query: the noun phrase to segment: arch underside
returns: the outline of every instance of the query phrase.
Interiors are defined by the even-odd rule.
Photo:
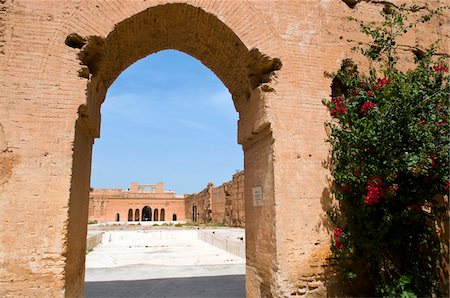
[[[158,51],[169,49],[179,50],[196,58],[213,71],[229,90],[232,96],[236,110],[241,114],[253,90],[270,81],[275,71],[281,69],[281,62],[278,58],[273,59],[260,53],[257,49],[248,49],[234,32],[215,16],[197,7],[180,3],[155,6],[139,13],[117,24],[112,32],[105,38],[95,36],[79,37],[81,49],[78,57],[84,65],[79,72],[80,76],[90,78],[87,103],[80,108],[79,112],[94,137],[99,137],[100,107],[105,97],[107,89],[120,74],[124,70],[138,60]],[[272,91],[271,86],[262,89]]]

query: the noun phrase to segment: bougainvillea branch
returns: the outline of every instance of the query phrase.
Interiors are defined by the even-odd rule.
[[[436,223],[446,221],[449,186],[449,160],[450,142],[448,121],[449,115],[450,85],[448,66],[441,56],[435,56],[437,45],[433,45],[417,59],[413,69],[403,72],[397,69],[396,38],[412,27],[406,23],[408,13],[421,11],[399,5],[381,13],[385,20],[379,24],[360,22],[361,31],[372,39],[372,44],[359,50],[372,62],[369,76],[362,74],[351,60],[345,59],[337,72],[332,75],[334,82],[339,81],[340,92],[330,99],[323,101],[333,119],[328,123],[330,148],[329,164],[335,183],[334,194],[339,204],[328,215],[336,227],[331,240],[331,249],[345,276],[350,279],[366,278],[372,286],[372,295],[406,297],[444,295],[440,287],[439,264],[443,243],[436,229]],[[433,14],[428,13],[419,20],[429,20]]]

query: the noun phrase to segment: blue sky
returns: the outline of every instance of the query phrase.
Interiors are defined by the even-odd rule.
[[[219,185],[223,182],[230,180],[235,171],[243,169],[243,155],[241,146],[237,144],[237,124],[238,116],[228,90],[215,74],[193,57],[174,50],[165,50],[149,56],[134,63],[120,75],[109,89],[102,110],[101,138],[95,140],[93,156],[91,186],[95,188],[128,188],[130,180],[140,183],[151,183],[164,182],[166,190],[173,190],[180,194],[199,192],[210,182]]]

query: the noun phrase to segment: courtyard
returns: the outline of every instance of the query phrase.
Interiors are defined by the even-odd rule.
[[[88,253],[86,257],[85,290],[86,297],[245,297],[245,259],[236,254],[242,255],[245,250],[244,235],[244,229],[219,228],[215,229],[143,226],[140,230],[137,226],[130,226],[128,230],[91,231],[90,235],[102,233],[102,242]]]

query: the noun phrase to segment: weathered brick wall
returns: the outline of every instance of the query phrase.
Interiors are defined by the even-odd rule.
[[[81,297],[83,291],[85,246],[92,140],[100,135],[100,107],[110,84],[124,69],[139,59],[163,49],[176,49],[196,57],[214,72],[230,90],[239,117],[237,141],[243,146],[245,177],[244,197],[251,198],[253,188],[260,187],[262,191],[261,206],[245,199],[247,254],[246,288],[248,297],[285,297],[295,293],[308,296],[325,296],[330,284],[323,282],[325,256],[329,254],[329,226],[324,214],[330,205],[329,187],[330,175],[321,165],[329,150],[323,123],[330,117],[320,101],[330,95],[330,79],[323,76],[324,71],[335,71],[344,57],[356,57],[350,48],[362,39],[355,25],[348,22],[344,17],[350,15],[367,20],[377,19],[385,1],[360,1],[352,10],[343,1],[333,0],[238,1],[206,0],[118,0],[114,1],[92,0],[51,1],[47,0],[0,0],[0,155],[0,296]],[[444,13],[400,43],[409,45],[426,44],[440,38],[442,42],[439,52],[449,53],[449,13]],[[448,5],[448,0],[406,0],[409,4]],[[78,41],[64,42],[72,32],[82,37]],[[412,55],[405,50],[404,65],[412,61]]]
[[[216,187],[212,188],[211,193],[211,211],[212,215],[211,217],[212,223],[224,223],[225,213],[225,206],[227,197],[225,187],[223,183],[221,186]]]
[[[225,191],[226,195],[225,212],[224,217],[224,223],[226,226],[237,227],[245,227],[245,214],[244,181],[244,171],[242,171],[233,175],[232,180],[224,184]]]
[[[209,183],[207,187],[201,191],[197,193],[189,195],[185,198],[185,212],[187,220],[194,221],[194,216],[197,223],[208,223],[212,222],[212,218],[211,201],[213,185],[212,183]]]
[[[222,223],[227,226],[238,227],[245,227],[245,221],[244,188],[244,171],[234,174],[232,180],[224,183],[216,188],[213,184],[208,184],[208,186],[200,192],[190,195],[186,199],[186,210],[187,220],[193,221],[192,207],[196,205],[198,210],[202,209],[202,211],[198,211],[198,222],[201,223],[209,222],[214,223]],[[207,221],[207,217],[205,215],[209,213],[211,218]]]
[[[134,190],[131,187],[130,190],[112,189],[92,189],[89,196],[89,220],[101,222],[117,221],[117,213],[120,221],[128,221],[128,215],[129,209],[133,210],[132,222],[139,218],[137,221],[142,221],[142,211],[145,206],[149,207],[152,212],[152,221],[155,221],[154,216],[155,209],[158,210],[158,221],[162,220],[161,210],[164,210],[164,221],[171,221],[175,213],[177,220],[185,220],[185,198],[172,192],[164,192],[163,190],[150,192]]]

